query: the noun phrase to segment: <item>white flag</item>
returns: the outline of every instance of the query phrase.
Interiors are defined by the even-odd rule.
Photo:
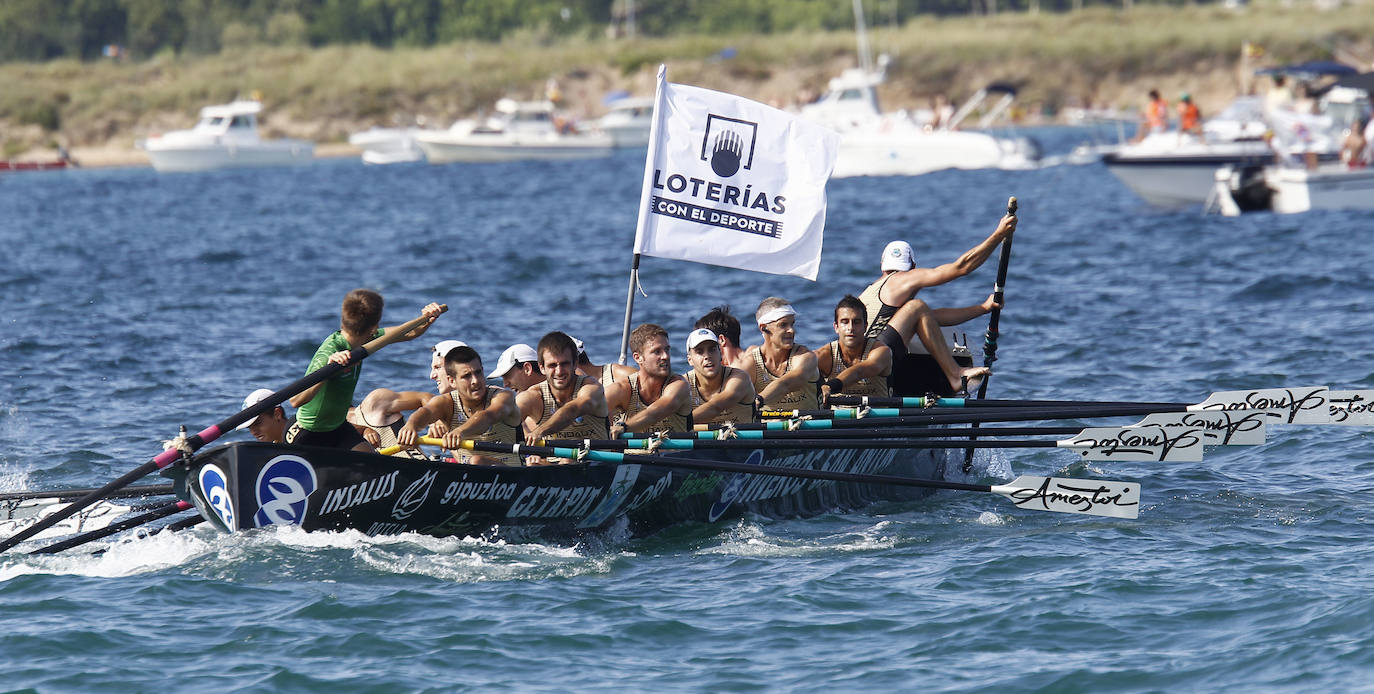
[[[833,169],[839,138],[834,132],[777,109],[729,94],[666,82],[665,69],[660,66],[654,116],[635,243],[635,253],[778,274],[798,275],[814,281],[818,275],[826,208],[826,183]]]

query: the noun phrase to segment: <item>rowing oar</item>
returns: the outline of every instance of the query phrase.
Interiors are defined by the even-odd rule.
[[[28,553],[32,555],[56,553],[77,546],[150,522],[193,508],[191,504],[185,501],[178,500],[159,507],[146,513],[106,527],[76,536],[60,542],[37,549]]]
[[[1374,390],[1337,391],[1321,386],[1303,387],[1271,388],[1214,392],[1198,403],[1040,400],[977,400],[969,398],[943,398],[921,397],[883,398],[859,396],[831,396],[828,401],[832,405],[872,408],[867,412],[891,412],[887,408],[904,409],[908,414],[917,412],[906,408],[921,408],[928,413],[932,409],[951,409],[1080,408],[1085,411],[1081,416],[1114,416],[1116,410],[1138,408],[1140,412],[1267,411],[1269,424],[1323,424],[1374,425]]]
[[[783,430],[745,430],[737,431],[715,430],[684,432],[624,432],[619,438],[628,440],[656,438],[718,440],[734,439],[749,440],[754,439],[853,438],[941,438],[972,435],[975,430],[971,428],[941,427],[875,427],[855,429],[813,429],[793,431]],[[1020,436],[1069,435],[1079,433],[1085,427],[1079,426],[1061,426],[1057,427],[997,427],[980,429],[988,436]]]
[[[0,542],[0,553],[7,550],[135,481],[180,459],[184,452],[191,453],[219,438],[223,432],[233,431],[238,425],[273,409],[283,401],[348,368],[331,362],[266,397],[257,403],[185,440],[185,449],[169,448],[146,463],[102,487],[94,490],[69,506],[49,516],[42,521]],[[423,315],[350,351],[349,367],[431,320]],[[448,307],[442,306],[440,311],[446,311]]]
[[[851,483],[916,487],[993,493],[1008,499],[1019,508],[1122,518],[1137,518],[1139,503],[1139,486],[1133,483],[1110,481],[1022,476],[1005,485],[983,485],[882,475],[838,472],[812,469],[775,467],[720,461],[687,459],[649,454],[637,455],[606,451],[496,443],[465,440],[462,445],[466,450],[534,455],[575,459],[583,456],[599,462],[644,464],[695,470],[777,476]]]
[[[54,503],[82,497],[99,490],[95,488],[85,488],[83,489],[59,489],[44,491],[30,491],[6,493],[0,493],[0,501],[39,499],[52,499]],[[106,494],[104,498],[130,498],[146,496],[161,496],[173,494],[173,484],[168,484],[142,485],[132,486]]]
[[[1219,440],[1200,427],[1134,426],[1085,428],[1077,431],[1071,438],[1058,440],[1001,439],[993,440],[938,439],[926,438],[888,439],[809,438],[805,439],[686,439],[676,438],[613,440],[546,440],[541,443],[558,447],[573,447],[656,450],[731,449],[846,449],[863,448],[886,449],[965,449],[1054,448],[1068,449],[1091,461],[1200,462],[1206,446],[1219,444]]]
[[[939,426],[925,427],[875,426],[840,429],[814,428],[823,424],[808,426],[804,420],[795,431],[781,428],[736,430],[726,429],[686,432],[670,432],[664,436],[652,433],[625,433],[620,436],[624,439],[655,438],[723,440],[728,439],[754,440],[759,439],[874,439],[908,437],[922,438],[972,436],[975,429]],[[1202,412],[1165,413],[1150,414],[1131,427],[1163,427],[1175,429],[1201,429],[1206,437],[1205,445],[1260,445],[1266,440],[1266,411],[1206,411]],[[995,427],[976,430],[986,437],[1008,436],[1075,435],[1085,430],[1081,427]]]
[[[1022,421],[1032,419],[1092,418],[1101,417],[1143,415],[1164,412],[1183,412],[1187,409],[1125,404],[1093,407],[1064,406],[985,408],[973,408],[966,410],[947,410],[937,411],[926,408],[869,408],[865,410],[851,408],[804,410],[762,410],[759,415],[765,420],[809,419],[814,420],[876,420],[896,418],[931,417],[936,421],[947,422]]]
[[[991,375],[990,369],[997,358],[997,341],[999,334],[999,324],[1001,309],[1005,296],[1004,291],[1008,273],[1013,236],[1004,239],[1000,251],[997,275],[994,287],[994,304],[985,333],[983,366],[990,371],[983,376],[976,393],[977,399],[983,399],[986,394]],[[966,453],[963,468],[965,474],[971,470],[974,452],[971,447]],[[1017,211],[1017,200],[1014,196],[1009,198],[1007,205],[1007,215],[1015,216]],[[979,426],[974,422],[974,429]],[[970,437],[972,441],[977,437]]]
[[[763,429],[784,430],[796,428],[843,428],[1001,422],[1096,418],[1103,417],[1136,416],[1155,413],[1154,408],[1140,407],[1115,408],[1111,410],[1076,408],[994,408],[940,412],[931,412],[927,410],[911,410],[906,413],[871,412],[861,420],[851,413],[836,414],[827,410],[813,410],[771,413],[779,415],[786,415],[788,419],[775,419],[759,422],[744,422],[733,424],[734,428],[741,431]],[[721,428],[721,424],[697,424],[693,430],[703,431]]]
[[[831,395],[826,402],[830,405],[841,407],[897,408],[928,408],[1045,407],[1075,406],[1080,407],[1133,406],[1187,407],[1188,403],[1160,402],[1088,401],[1070,400],[1002,399],[981,399],[931,396],[909,397],[854,396],[853,395]]]

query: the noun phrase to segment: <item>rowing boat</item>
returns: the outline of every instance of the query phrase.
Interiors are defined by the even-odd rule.
[[[411,532],[439,536],[572,538],[594,532],[620,528],[637,538],[683,522],[711,523],[749,514],[776,519],[814,516],[828,511],[856,509],[880,500],[914,500],[930,493],[929,489],[710,471],[690,471],[658,464],[585,462],[543,466],[466,465],[311,447],[245,442],[210,449],[195,457],[189,466],[173,466],[171,474],[205,518],[222,530],[230,532],[274,525],[296,525],[306,530],[355,530],[371,536]],[[801,469],[939,480],[956,457],[943,450],[901,451],[857,448],[833,450],[710,451],[709,459],[769,468]],[[701,454],[686,450],[674,455],[688,460]]]

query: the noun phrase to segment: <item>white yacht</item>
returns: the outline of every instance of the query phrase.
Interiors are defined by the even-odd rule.
[[[571,159],[593,158],[609,156],[615,144],[611,136],[598,132],[583,132],[555,115],[553,104],[549,101],[519,102],[502,98],[496,105],[497,115],[480,122],[460,121],[445,131],[420,131],[414,138],[431,163]]]
[[[610,102],[608,112],[596,121],[596,128],[611,137],[616,148],[631,148],[646,147],[649,141],[653,117],[654,101],[653,97],[626,97]]]
[[[388,128],[372,127],[367,130],[351,134],[349,138],[350,144],[363,150],[361,156],[363,163],[380,165],[420,161],[424,159],[424,154],[416,140],[416,136],[421,130],[415,127],[401,128]]]
[[[1242,167],[1273,160],[1274,152],[1264,140],[1249,140],[1222,142],[1210,142],[1196,135],[1170,131],[1150,134],[1139,142],[1124,145],[1103,155],[1102,161],[1113,175],[1150,205],[1164,209],[1180,209],[1204,203],[1212,192],[1217,168],[1224,166]]]
[[[259,137],[257,116],[261,110],[261,103],[255,100],[237,100],[232,103],[205,107],[201,110],[199,122],[190,130],[175,131],[150,137],[135,144],[146,152],[154,168],[159,171],[195,171],[236,167],[270,166],[305,163],[313,159],[314,143],[305,140],[291,139],[264,140]]]
[[[979,91],[948,119],[941,120],[939,114],[924,111],[913,113],[902,111],[883,113],[879,105],[875,87],[884,81],[888,58],[880,55],[875,68],[869,54],[861,4],[856,0],[854,6],[861,67],[848,69],[830,81],[827,90],[816,102],[803,106],[800,111],[802,117],[837,131],[841,137],[833,177],[875,175],[918,175],[944,169],[1022,169],[1035,167],[1040,157],[1039,145],[1029,138],[1000,138],[984,132],[958,130],[959,126],[991,96],[996,99],[992,107],[986,111],[978,125],[986,128],[1009,109],[1016,91],[1005,85],[992,85]]]

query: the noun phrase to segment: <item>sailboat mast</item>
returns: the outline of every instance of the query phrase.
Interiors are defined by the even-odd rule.
[[[873,61],[867,35],[862,0],[852,0],[855,19],[857,39],[857,49],[861,67],[866,77],[871,77],[873,73]]]

